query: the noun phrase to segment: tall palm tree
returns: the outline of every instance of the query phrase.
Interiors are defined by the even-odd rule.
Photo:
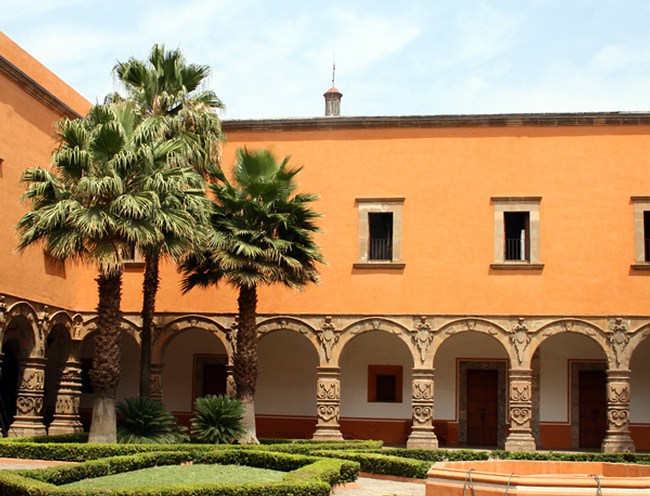
[[[239,289],[236,349],[233,362],[233,369],[237,398],[244,402],[247,431],[242,443],[256,443],[254,400],[257,372],[257,344],[256,329],[257,287],[266,284],[281,283],[295,289],[303,289],[304,285],[320,281],[316,263],[324,263],[320,250],[313,240],[313,233],[320,231],[314,222],[319,215],[311,209],[310,204],[317,199],[314,195],[305,193],[295,194],[297,186],[292,180],[301,169],[287,169],[289,157],[280,162],[266,149],[251,151],[244,148],[237,151],[237,157],[231,182],[219,169],[211,169],[212,179],[209,186],[215,202],[212,224],[214,229],[221,237],[218,243],[186,259],[180,267],[184,274],[183,291],[187,292],[195,286],[204,287],[215,285],[222,279]]]
[[[136,116],[130,103],[99,105],[92,108],[84,119],[60,121],[57,125],[58,147],[52,158],[52,171],[37,167],[25,170],[21,181],[27,185],[23,198],[32,208],[18,221],[19,251],[36,243],[43,243],[45,252],[57,260],[94,264],[98,272],[97,282],[99,295],[97,328],[92,369],[90,375],[94,391],[94,403],[89,442],[116,442],[115,395],[121,376],[120,361],[121,278],[124,258],[130,246],[155,244],[163,236],[159,219],[151,214],[158,208],[158,196],[151,186],[153,171],[168,170],[167,163],[184,149],[182,141],[155,139],[160,134],[150,122],[136,126]]]
[[[163,123],[165,127],[164,136],[170,139],[181,139],[187,144],[187,162],[203,174],[207,167],[219,163],[222,142],[225,140],[216,110],[223,108],[223,104],[213,91],[202,89],[203,84],[210,74],[210,69],[207,65],[187,64],[179,49],[166,51],[164,45],[154,45],[146,62],[131,57],[127,62],[118,62],[113,69],[114,76],[123,84],[129,100],[133,102],[141,119],[154,119]],[[143,282],[143,295],[141,339],[140,384],[140,396],[151,397],[151,356],[153,323],[156,298],[160,284],[159,265],[161,257],[170,254],[176,261],[191,244],[186,242],[180,243],[175,229],[169,229],[158,245],[150,245],[143,253],[145,264],[145,272]],[[193,232],[183,229],[182,233],[191,234],[194,239],[206,233],[201,228],[206,212],[200,208],[193,208],[192,213],[197,221]],[[205,187],[197,182],[200,178],[194,177],[194,188]],[[186,237],[184,241],[192,241]]]

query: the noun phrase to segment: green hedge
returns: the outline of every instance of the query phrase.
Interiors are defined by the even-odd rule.
[[[289,472],[280,483],[235,485],[231,484],[173,486],[155,489],[141,488],[129,488],[111,491],[112,495],[164,496],[209,495],[232,496],[329,496],[332,485],[353,480],[358,476],[359,464],[343,460],[327,459],[298,455],[248,450],[203,450],[181,451],[162,451],[94,460],[79,464],[58,466],[32,470],[0,471],[0,496],[31,496],[66,495],[105,496],[106,490],[93,491],[88,489],[78,490],[59,489],[58,486],[86,478],[93,478],[156,466],[174,464],[185,462],[219,464],[236,464],[262,467]]]
[[[393,456],[387,455],[380,453],[357,452],[348,450],[346,451],[315,451],[313,455],[343,459],[359,462],[361,471],[381,475],[387,475],[418,479],[423,479],[427,477],[427,473],[432,464],[431,462]]]

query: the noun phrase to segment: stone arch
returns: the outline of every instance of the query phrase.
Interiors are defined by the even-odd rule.
[[[58,311],[53,315],[51,316],[48,322],[48,331],[46,336],[46,340],[52,339],[54,332],[58,334],[57,339],[65,341],[65,346],[67,350],[66,360],[72,357],[73,353],[73,334],[74,324],[72,319],[66,311]]]
[[[14,334],[19,340],[21,353],[26,356],[43,357],[44,351],[45,331],[39,328],[39,320],[38,315],[34,308],[27,302],[21,301],[9,307],[6,313],[6,323],[0,337],[0,343],[4,341],[8,333]]]
[[[629,357],[628,359],[628,363],[630,362],[638,346],[650,336],[650,323],[645,323],[634,330],[627,333],[628,340],[626,342],[626,351]]]
[[[447,323],[436,330],[434,338],[427,355],[427,363],[433,364],[437,352],[442,345],[450,338],[458,333],[469,332],[477,332],[489,335],[501,344],[509,358],[511,363],[516,363],[517,357],[512,355],[516,353],[510,345],[511,333],[501,326],[489,320],[480,318],[462,318]]]
[[[75,327],[73,331],[74,335],[78,337],[82,342],[90,335],[97,331],[97,322],[100,317],[96,316],[87,321],[83,327],[83,332],[78,332],[77,330],[81,325],[76,314],[74,322]],[[131,335],[139,346],[140,342],[139,327],[129,320],[122,317],[120,320],[120,329]]]
[[[613,360],[612,354],[608,345],[608,340],[605,331],[595,324],[585,320],[579,319],[559,319],[545,324],[536,330],[526,351],[529,357],[532,357],[539,348],[546,340],[555,335],[562,333],[571,333],[584,335],[597,343],[600,347],[610,366]]]
[[[364,319],[347,328],[341,336],[341,346],[336,357],[336,363],[340,370],[340,431],[345,438],[382,439],[385,443],[396,444],[405,443],[411,430],[413,418],[413,386],[414,368],[419,361],[419,353],[416,358],[409,334],[404,327],[386,319]]]
[[[293,331],[305,336],[311,343],[314,347],[317,353],[318,353],[317,333],[313,327],[303,320],[292,317],[273,317],[261,321],[256,326],[256,331],[258,335],[258,339],[261,339],[263,336],[276,331],[285,330]]]
[[[331,360],[328,365],[331,366],[336,366],[345,347],[348,343],[356,337],[364,333],[376,331],[385,332],[394,335],[404,342],[410,351],[413,365],[418,364],[418,356],[412,344],[410,333],[408,328],[401,324],[383,317],[377,317],[373,318],[365,318],[357,321],[347,326],[341,333],[338,344],[333,351]]]
[[[154,334],[154,340],[152,350],[152,361],[163,363],[165,353],[170,343],[176,338],[188,330],[193,329],[198,329],[207,331],[216,336],[227,351],[229,363],[233,362],[232,361],[233,350],[231,342],[231,330],[226,328],[216,321],[207,317],[195,315],[188,315],[176,319],[166,324],[159,332]]]

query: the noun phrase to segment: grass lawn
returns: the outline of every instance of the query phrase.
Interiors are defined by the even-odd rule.
[[[58,487],[79,489],[98,488],[137,487],[145,486],[166,485],[232,483],[236,484],[257,483],[280,481],[286,473],[267,469],[233,465],[212,465],[198,464],[180,466],[174,465],[155,467],[103,477],[82,480]]]

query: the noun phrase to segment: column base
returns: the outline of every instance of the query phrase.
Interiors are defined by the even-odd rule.
[[[407,441],[406,445],[407,449],[439,449],[439,443],[435,434],[432,429],[431,431],[413,431],[410,435]]]
[[[313,435],[312,439],[316,440],[333,441],[343,441],[344,439],[338,427],[333,427],[331,428],[318,428]]]
[[[47,430],[48,435],[52,436],[57,435],[79,433],[83,432],[83,425],[79,421],[71,420],[57,420],[55,419],[50,425]]]
[[[7,437],[28,437],[43,436],[47,435],[47,430],[41,419],[27,420],[17,420],[13,423],[11,425],[8,431]]]
[[[602,453],[631,453],[635,452],[635,446],[629,434],[630,433],[615,433],[609,434],[608,432],[601,446]]]
[[[516,451],[528,451],[533,452],[537,449],[535,440],[531,433],[511,433],[507,438],[505,444],[505,450],[513,452]]]

